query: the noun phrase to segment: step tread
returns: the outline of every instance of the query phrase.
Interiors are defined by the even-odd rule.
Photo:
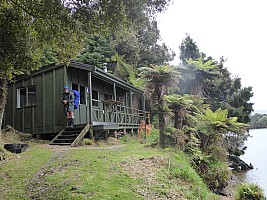
[[[77,130],[75,131],[64,131],[61,133],[71,134],[72,133],[76,133],[74,134],[79,133],[81,132],[81,130]]]
[[[57,138],[53,141],[57,141],[68,140],[74,140],[75,138],[61,139],[63,138]]]
[[[68,139],[77,138],[77,135],[59,135],[59,137],[58,135],[56,139]]]
[[[65,131],[74,131],[72,130],[76,131],[84,129],[85,126],[82,126],[80,127],[66,128],[65,127]]]
[[[50,143],[50,145],[71,145],[73,143]]]

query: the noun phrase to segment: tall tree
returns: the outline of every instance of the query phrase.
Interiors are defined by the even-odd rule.
[[[137,67],[138,63],[140,59],[140,44],[137,38],[137,34],[135,29],[133,27],[126,29],[124,28],[119,31],[115,33],[112,33],[110,37],[109,36],[109,41],[112,48],[116,51],[118,55],[123,57],[125,62],[133,66],[133,67]]]
[[[226,61],[222,56],[218,64],[215,60],[215,62],[217,65],[218,74],[216,78],[207,80],[206,85],[206,103],[210,104],[212,109],[212,110],[216,110],[220,108],[225,109],[225,104],[229,95],[229,89],[232,85],[233,83],[230,72],[228,70],[224,65]]]
[[[164,44],[159,44],[160,40],[161,40],[160,36],[160,32],[158,28],[157,21],[151,21],[147,19],[144,21],[146,22],[142,27],[138,29],[138,40],[140,44],[140,59],[138,65],[142,67],[143,66],[148,66],[151,64],[158,65],[162,65],[166,64],[174,59],[175,53]]]
[[[107,38],[102,35],[98,34],[90,34],[87,40],[87,43],[85,48],[75,60],[79,62],[90,64],[100,68],[102,68],[104,62],[105,63],[109,63],[113,61],[116,61],[111,57],[115,55],[115,51],[111,48],[110,44]]]
[[[199,59],[197,58],[201,57],[201,54],[198,47],[191,37],[189,36],[191,35],[186,35],[186,37],[182,42],[181,46],[179,47],[180,49],[180,59],[183,65],[186,65],[187,63],[186,59],[187,60],[190,59],[190,58],[194,60]]]
[[[168,65],[163,65],[159,66],[155,65],[151,65],[150,67],[146,67],[140,68],[141,74],[142,77],[146,79],[146,89],[147,89],[153,103],[154,101],[156,109],[158,119],[158,123],[160,132],[160,136],[159,141],[161,147],[166,147],[167,144],[168,146],[168,137],[164,132],[166,126],[165,119],[165,115],[164,106],[165,104],[164,99],[164,95],[166,95],[169,87],[177,86],[178,82],[178,76],[179,74],[176,68],[172,67]]]
[[[230,86],[227,102],[226,107],[229,111],[229,116],[237,116],[239,121],[245,123],[249,123],[250,119],[250,114],[252,113],[253,109],[253,103],[250,102],[251,97],[253,97],[252,87],[246,87],[242,88],[241,82],[241,78],[235,78],[231,87]]]

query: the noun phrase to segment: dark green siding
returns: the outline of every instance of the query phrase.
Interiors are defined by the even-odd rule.
[[[55,70],[56,73],[55,78],[55,86],[56,84],[55,91],[55,101],[61,103],[57,103],[55,104],[56,116],[55,121],[56,127],[61,127],[64,123],[65,125],[64,111],[63,106],[61,102],[61,100],[64,84],[64,69],[62,68],[60,68]]]
[[[58,68],[38,74],[10,85],[8,91],[8,102],[6,107],[5,118],[5,125],[11,125],[16,129],[24,132],[28,132],[34,134],[39,134],[52,133],[59,132],[65,125],[65,117],[63,111],[63,107],[61,103],[61,95],[63,91],[64,81],[64,68]],[[36,85],[36,94],[37,92],[36,106],[33,106],[21,108],[17,108],[17,89],[24,87],[30,86],[32,85]]]
[[[42,106],[44,102],[42,96],[42,92],[43,88],[42,83],[42,74],[33,78],[33,84],[36,85],[37,95],[37,105],[34,109],[34,133],[40,133],[43,129],[43,119],[42,110]]]

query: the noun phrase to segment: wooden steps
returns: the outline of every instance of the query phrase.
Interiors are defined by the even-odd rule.
[[[85,135],[89,130],[90,129],[90,125],[89,124],[86,124],[82,125],[77,125],[72,128],[66,128],[61,131],[50,143],[50,145],[63,145],[78,146]]]

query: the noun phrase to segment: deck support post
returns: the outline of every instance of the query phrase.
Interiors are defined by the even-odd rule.
[[[93,129],[92,118],[93,114],[92,103],[92,76],[90,71],[88,74],[88,121],[90,125],[91,129],[90,127],[90,135],[93,140],[94,140]]]
[[[117,101],[116,100],[117,98],[116,91],[116,84],[114,81],[113,86],[113,100]],[[117,123],[117,107],[115,110],[115,121],[113,122]]]

